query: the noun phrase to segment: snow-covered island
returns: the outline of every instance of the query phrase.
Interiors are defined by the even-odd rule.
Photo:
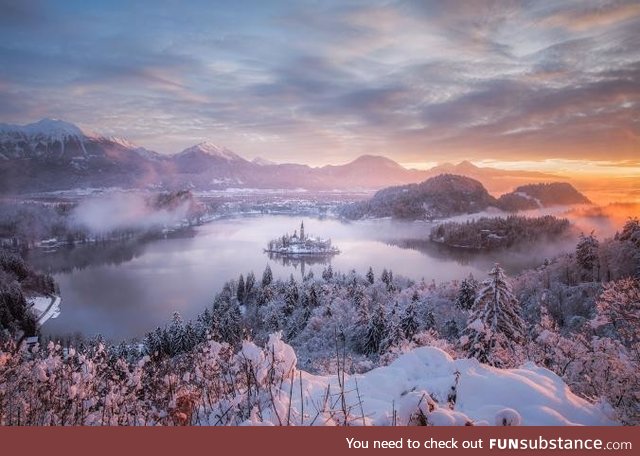
[[[296,229],[293,235],[285,234],[281,237],[270,241],[264,251],[268,253],[286,256],[306,255],[323,256],[334,255],[340,253],[339,249],[331,244],[331,239],[325,239],[306,235],[304,229],[304,222],[301,222],[299,235]]]

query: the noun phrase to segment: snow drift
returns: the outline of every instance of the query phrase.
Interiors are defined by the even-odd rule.
[[[316,425],[338,425],[347,423],[353,425],[410,425],[415,424],[444,425],[616,425],[608,416],[605,407],[590,403],[572,393],[564,382],[551,371],[528,363],[517,369],[500,369],[481,364],[475,359],[454,360],[442,350],[432,347],[417,348],[401,356],[388,366],[378,368],[361,375],[345,376],[343,385],[341,376],[318,376],[295,370],[295,355],[289,346],[272,336],[263,357],[256,356],[256,346],[246,341],[241,354],[256,363],[257,371],[263,372],[267,369],[262,363],[275,359],[286,368],[283,376],[294,380],[285,380],[274,394],[273,407],[267,412],[263,411],[261,420],[255,415],[242,424],[249,425],[279,425],[287,417],[289,424]]]

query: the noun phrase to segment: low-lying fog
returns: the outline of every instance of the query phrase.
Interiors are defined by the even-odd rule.
[[[298,216],[259,215],[222,219],[166,239],[140,240],[63,248],[51,253],[33,252],[31,260],[40,268],[54,272],[62,294],[62,312],[59,318],[48,321],[42,332],[59,335],[80,332],[86,335],[102,334],[114,340],[143,336],[145,332],[165,324],[176,309],[186,318],[192,318],[210,305],[225,281],[254,270],[259,281],[265,266],[269,263],[276,277],[301,276],[302,267],[318,276],[330,261],[334,270],[366,272],[371,265],[378,277],[384,267],[412,279],[438,282],[459,279],[472,274],[481,280],[495,262],[500,262],[510,275],[540,264],[547,258],[574,249],[576,232],[568,239],[541,242],[533,248],[491,252],[481,254],[450,249],[425,241],[433,224],[425,222],[404,222],[386,219],[345,222],[330,218],[305,218],[305,227],[308,234],[330,238],[342,253],[330,259],[317,259],[304,263],[267,257],[263,250],[269,240],[298,229],[302,218]],[[78,206],[76,214],[87,222],[102,220],[115,226],[131,224],[145,209],[139,200],[118,197],[118,200],[88,201]],[[611,235],[624,221],[623,217],[605,216],[609,211],[594,213],[595,208],[579,208],[567,213],[567,207],[529,212],[531,216],[547,213],[571,217],[584,232],[595,228],[600,237]],[[122,202],[132,210],[119,210],[117,220],[106,213]],[[500,214],[490,212],[455,218],[460,221],[485,215],[495,216]],[[147,221],[157,221],[168,214],[145,214]]]

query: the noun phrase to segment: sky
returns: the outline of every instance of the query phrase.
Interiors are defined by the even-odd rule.
[[[76,1],[0,0],[0,122],[25,124],[47,116],[72,122],[87,130],[124,137],[160,153],[174,153],[206,139],[248,157],[312,164],[343,163],[365,153],[384,155],[411,167],[424,168],[440,162],[466,160],[505,167],[550,170],[563,169],[640,178],[640,3],[636,1],[455,1],[347,1],[244,1]]]

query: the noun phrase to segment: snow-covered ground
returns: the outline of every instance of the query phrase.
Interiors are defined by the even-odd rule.
[[[294,379],[292,388],[289,380],[283,383],[269,412],[263,411],[261,420],[256,416],[244,423],[248,425],[277,424],[286,415],[292,424],[335,425],[345,418],[341,410],[349,410],[348,422],[353,425],[406,425],[420,422],[436,425],[463,425],[470,423],[477,425],[612,425],[617,424],[608,417],[606,407],[592,404],[574,395],[559,377],[550,371],[529,363],[517,369],[500,369],[481,364],[474,359],[453,360],[446,352],[434,347],[421,347],[404,354],[388,366],[378,368],[360,375],[346,376],[343,389],[338,376],[317,376],[304,372],[291,370],[283,376]],[[295,365],[296,359],[293,349],[273,335],[268,347],[286,370]],[[256,366],[267,364],[265,353],[250,342],[245,342],[241,353]]]
[[[38,296],[27,299],[29,303],[36,316],[38,325],[42,325],[51,318],[56,319],[60,314],[60,308],[61,298],[58,296]]]

